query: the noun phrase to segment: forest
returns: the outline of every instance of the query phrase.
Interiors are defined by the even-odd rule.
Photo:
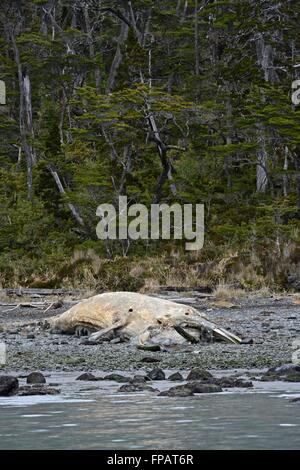
[[[131,0],[2,0],[0,8],[0,79],[6,86],[6,103],[0,105],[0,287],[83,287],[94,290],[149,290],[164,286],[210,288],[223,285],[238,289],[271,289],[300,290],[300,105],[293,103],[293,83],[300,78],[300,3],[296,0]],[[98,240],[96,207],[105,203],[117,205],[119,196],[127,196],[129,203],[205,204],[205,240],[203,250],[187,252],[182,240]]]

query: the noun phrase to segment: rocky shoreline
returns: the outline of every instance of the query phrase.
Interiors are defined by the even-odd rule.
[[[232,389],[250,389],[254,387],[254,383],[261,382],[293,382],[300,383],[300,365],[289,364],[279,367],[273,367],[264,372],[260,371],[243,372],[238,370],[234,375],[225,375],[219,376],[201,368],[194,368],[187,372],[166,373],[163,369],[156,368],[133,375],[121,373],[102,374],[83,373],[73,380],[73,387],[76,382],[109,383],[119,385],[115,392],[124,393],[151,392],[161,397],[189,397],[197,394],[218,393]],[[51,374],[46,375],[36,371],[29,374],[0,375],[0,397],[23,396],[57,395],[61,394],[60,383],[51,383]],[[291,401],[299,401],[298,397]],[[253,375],[249,381],[248,375]],[[165,388],[160,389],[163,383]]]
[[[292,346],[295,339],[300,338],[300,298],[294,295],[262,297],[252,296],[223,302],[210,296],[205,297],[196,292],[181,293],[159,293],[160,297],[188,304],[208,314],[209,318],[226,328],[244,338],[243,344],[209,343],[189,345],[157,351],[144,351],[125,343],[103,343],[95,345],[82,344],[81,339],[74,336],[52,334],[48,331],[25,325],[33,321],[42,321],[50,316],[57,315],[67,310],[71,305],[69,299],[60,300],[60,304],[53,302],[53,307],[47,311],[25,307],[16,306],[8,309],[3,301],[0,306],[0,342],[5,343],[7,350],[7,360],[5,365],[0,367],[1,375],[10,371],[69,371],[88,372],[97,370],[110,371],[118,370],[129,371],[138,371],[147,366],[158,366],[162,369],[187,370],[197,367],[208,369],[237,369],[265,368],[290,363],[292,359]]]

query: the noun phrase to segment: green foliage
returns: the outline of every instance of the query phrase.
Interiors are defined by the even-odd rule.
[[[103,202],[116,204],[119,194],[127,195],[130,201],[149,205],[154,199],[163,168],[162,147],[172,180],[164,179],[160,202],[206,203],[206,245],[201,261],[209,262],[231,248],[247,254],[255,247],[263,260],[253,271],[267,277],[266,245],[281,246],[299,242],[300,198],[300,108],[291,104],[291,84],[298,76],[300,56],[298,23],[300,8],[295,2],[228,0],[198,3],[197,13],[194,0],[185,2],[138,0],[131,2],[132,13],[127,2],[111,1],[85,2],[86,10],[80,2],[58,1],[54,13],[45,14],[48,2],[44,0],[21,2],[4,0],[0,16],[0,74],[7,84],[7,106],[0,108],[0,279],[6,286],[15,282],[39,285],[84,282],[91,258],[72,260],[73,252],[93,250],[105,264],[91,275],[96,286],[135,289],[142,287],[143,282],[131,275],[127,267],[128,258],[116,257],[128,252],[122,242],[110,242],[109,247],[96,238],[96,207]],[[161,243],[131,243],[128,255],[139,259],[172,249],[182,249],[176,242]],[[263,151],[266,156],[267,187],[261,193],[258,186],[258,154]],[[36,160],[33,166],[32,201],[27,200],[29,165],[26,145],[34,148]],[[29,110],[23,122],[20,118],[26,104],[19,78],[30,77]],[[29,128],[32,113],[33,127],[22,132],[25,122]],[[112,259],[103,261],[109,252]],[[247,284],[259,282],[249,278]],[[158,130],[153,129],[153,119]]]

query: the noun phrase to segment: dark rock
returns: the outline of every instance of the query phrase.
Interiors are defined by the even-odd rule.
[[[289,373],[291,374],[288,374],[284,377],[283,381],[288,382],[300,382],[300,373]]]
[[[222,392],[222,388],[218,385],[212,384],[204,384],[197,382],[190,382],[190,383],[186,385],[191,388],[194,394],[195,393],[213,393]]]
[[[122,385],[118,390],[118,392],[129,393],[143,391],[147,391],[156,392],[157,390],[147,385],[141,384],[125,384],[127,385]]]
[[[128,383],[130,379],[130,378],[117,374],[110,374],[106,376],[105,376],[103,380],[106,380],[115,381],[119,383]]]
[[[149,356],[145,356],[145,357],[141,359],[141,362],[148,363],[156,363],[160,362],[160,359],[153,357]]]
[[[161,347],[158,345],[139,345],[138,344],[137,349],[145,351],[149,351],[156,352],[161,351]]]
[[[291,364],[287,364],[279,367],[274,367],[270,368],[267,372],[262,375],[261,380],[262,381],[277,381],[296,382],[300,382],[300,365]]]
[[[23,386],[19,388],[18,396],[25,396],[44,395],[55,395],[60,394],[60,390],[51,387],[43,386],[38,386],[34,385],[33,387],[29,386]]]
[[[27,337],[27,339],[35,339],[35,335],[33,334],[28,334]]]
[[[54,303],[53,302],[51,309],[57,309],[62,307],[63,306],[63,302],[62,301],[58,301]]]
[[[59,329],[51,328],[50,330],[49,328],[49,333],[55,335],[61,335],[62,333]]]
[[[81,345],[88,346],[93,346],[97,345],[98,347],[99,343],[98,341],[93,341],[89,339],[82,339],[80,343]]]
[[[159,381],[160,380],[164,380],[166,379],[165,374],[162,369],[156,368],[157,369],[153,369],[148,375],[148,376],[151,380],[155,380]]]
[[[168,380],[173,381],[182,381],[183,379],[182,375],[178,372],[171,374],[168,378]]]
[[[89,373],[83,373],[83,374],[76,378],[76,380],[83,381],[96,381],[97,379],[93,374]]]
[[[252,388],[254,384],[250,381],[244,381],[243,379],[232,377],[222,377],[220,378],[214,378],[212,382],[209,382],[220,386],[223,388],[234,388],[232,387],[239,388]]]
[[[212,384],[204,384],[196,382],[191,382],[184,385],[180,385],[167,390],[160,393],[159,396],[180,397],[192,396],[196,393],[215,393],[223,391],[220,386]]]
[[[79,388],[79,392],[95,391],[96,389],[98,392],[99,388],[96,386],[89,386],[91,387],[87,387],[80,389]]]
[[[46,382],[46,380],[43,374],[39,372],[31,372],[27,377],[27,381],[26,379],[27,384],[45,384]]]
[[[300,402],[300,397],[297,397],[295,398],[288,400],[291,402]]]
[[[272,374],[265,373],[261,376],[260,381],[265,382],[267,382],[279,380],[279,378]]]
[[[19,383],[17,378],[16,377],[8,376],[0,376],[0,396],[8,396],[15,395],[17,392],[19,387]]]
[[[254,344],[254,340],[251,338],[248,339],[246,338],[244,339],[240,342],[240,344],[245,345],[250,345]]]
[[[158,396],[178,397],[184,397],[193,396],[193,393],[191,389],[184,386],[180,387],[181,388],[174,387],[168,390],[160,392]]]
[[[291,288],[298,292],[299,290],[300,292],[300,278],[299,274],[289,274],[287,278],[287,287],[290,288]]]
[[[135,375],[131,380],[130,378],[130,383],[136,384],[145,383],[150,380],[148,377],[140,375]]]
[[[191,370],[187,377],[188,382],[189,381],[194,380],[207,380],[213,377],[212,374],[204,369],[199,368],[195,368]]]

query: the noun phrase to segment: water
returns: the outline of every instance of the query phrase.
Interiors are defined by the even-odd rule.
[[[124,394],[116,393],[117,385],[111,382],[81,383],[70,382],[70,377],[59,378],[63,394],[59,396],[39,397],[22,397],[0,398],[0,449],[178,449],[300,449],[300,403],[291,403],[288,398],[300,395],[300,384],[274,383],[257,383],[254,390],[233,391],[216,394],[199,395],[191,398],[178,398],[158,397],[148,393]],[[167,388],[171,383],[160,383],[161,388]]]

